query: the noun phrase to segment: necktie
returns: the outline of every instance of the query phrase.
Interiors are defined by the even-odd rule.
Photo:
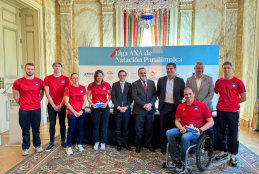
[[[146,95],[147,93],[147,88],[146,83],[147,82],[143,81],[143,85]]]
[[[124,87],[124,83],[120,83],[121,87],[122,95],[123,93]]]

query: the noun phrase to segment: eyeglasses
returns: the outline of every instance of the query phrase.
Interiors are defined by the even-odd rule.
[[[146,74],[146,72],[142,72],[139,74]]]

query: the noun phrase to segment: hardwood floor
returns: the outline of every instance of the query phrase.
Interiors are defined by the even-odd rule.
[[[28,156],[24,157],[20,154],[22,153],[21,146],[15,146],[11,147],[9,146],[5,146],[9,141],[9,132],[7,131],[5,132],[0,134],[1,135],[2,143],[0,147],[0,174],[1,174],[7,171],[14,166],[23,160]],[[245,127],[240,126],[240,131],[239,138],[240,142],[250,149],[252,151],[258,155],[259,155],[259,132]],[[49,131],[48,133],[49,128],[49,124],[48,123],[46,124],[42,124],[40,129],[42,146],[48,143],[49,141]],[[56,129],[56,135],[60,134],[59,128],[59,124],[57,124]],[[30,149],[30,153],[34,152],[35,150],[33,146],[31,145]]]

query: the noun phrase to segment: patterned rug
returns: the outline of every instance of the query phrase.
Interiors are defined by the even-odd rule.
[[[74,154],[72,156],[68,156],[65,151],[58,142],[60,142],[60,136],[56,137],[55,147],[51,152],[33,153],[20,163],[5,173],[17,173],[21,174],[26,173],[32,173],[43,174],[50,173],[72,173],[76,174],[81,173],[103,173],[116,174],[139,173],[175,173],[166,169],[162,168],[162,164],[165,160],[165,155],[160,154],[160,149],[157,149],[155,153],[151,153],[147,148],[142,148],[141,153],[136,153],[133,151],[127,151],[124,149],[120,152],[116,151],[116,146],[107,146],[105,151],[100,150],[96,151],[93,150],[93,145],[83,145],[85,152],[80,152],[73,147]],[[204,173],[216,174],[221,173],[240,173],[244,174],[249,173],[259,173],[259,157],[243,145],[240,142],[239,154],[237,155],[238,159],[238,167],[232,167],[228,160],[218,161],[212,160],[212,162],[208,169]],[[200,173],[196,166],[195,159],[195,155],[191,155],[189,161],[189,165],[192,166],[193,173]],[[43,147],[46,148],[47,144]]]

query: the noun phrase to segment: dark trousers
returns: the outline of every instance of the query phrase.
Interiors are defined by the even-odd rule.
[[[48,103],[47,107],[48,111],[48,113],[50,124],[49,130],[50,138],[50,142],[52,142],[54,143],[55,132],[56,120],[57,114],[59,117],[60,130],[61,136],[61,140],[64,141],[65,141],[66,125],[65,126],[66,110],[66,106],[62,106],[60,112],[55,111],[53,107]]]
[[[161,138],[162,146],[166,147],[167,143],[166,131],[172,129],[172,128],[176,128],[175,123],[175,118],[176,108],[174,104],[163,103],[163,106],[160,112],[160,134]]]
[[[85,116],[86,114],[84,110],[83,113],[80,117],[75,117],[74,114],[68,114],[68,124],[67,141],[67,147],[71,147],[72,137],[75,130],[76,130],[77,145],[81,144],[82,136],[82,131],[84,123]]]
[[[26,111],[28,110],[23,110],[19,109],[19,123],[21,127],[22,131],[23,142],[22,145],[22,149],[29,149],[30,145],[30,127],[32,127],[33,137],[33,145],[35,148],[40,146],[41,144],[40,135],[39,127],[40,129],[41,113],[41,109],[39,108],[40,109]]]
[[[128,127],[129,125],[130,113],[116,113],[115,115],[116,119],[117,135],[117,141],[118,145],[121,145],[122,143],[127,144],[128,136],[128,131],[129,133]]]
[[[153,133],[154,115],[153,113],[147,113],[146,115],[136,114],[135,115],[135,128],[136,134],[135,139],[135,143],[140,144],[142,140],[143,130],[145,124],[145,128],[146,140],[145,139],[146,144],[150,144],[152,139]]]
[[[235,112],[231,112],[217,111],[217,120],[218,132],[219,144],[219,148],[220,150],[225,152],[229,151],[231,154],[235,155],[238,153],[239,143],[239,138],[238,140],[239,132],[239,111]],[[228,126],[228,130],[230,135],[227,140],[227,135],[226,126]],[[229,148],[227,145],[228,143],[226,142],[229,141]]]
[[[100,142],[99,139],[99,129],[100,119],[101,121],[101,143],[106,144],[107,142],[107,134],[108,124],[110,113],[110,109],[108,105],[107,106],[106,108],[99,108],[93,109],[95,108],[91,107],[91,115],[93,123],[93,141],[96,142]],[[102,119],[101,116],[101,112],[102,114]]]

